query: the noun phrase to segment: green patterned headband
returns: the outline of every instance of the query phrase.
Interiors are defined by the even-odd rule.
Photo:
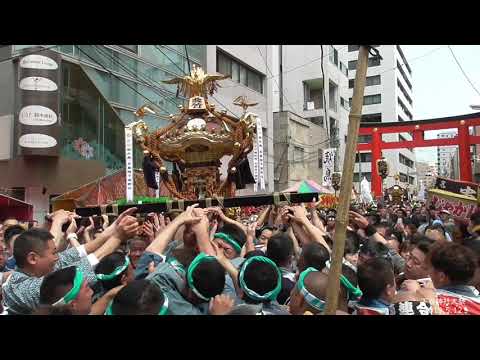
[[[115,268],[113,272],[109,274],[96,274],[96,278],[99,280],[104,281],[112,280],[113,279],[119,275],[127,269],[130,263],[128,256],[127,257],[126,255],[124,264]]]
[[[300,274],[299,279],[297,283],[297,287],[299,291],[302,295],[307,303],[314,308],[320,311],[323,311],[325,306],[325,301],[320,299],[308,291],[305,286],[304,282],[306,277],[312,272],[319,271],[313,267],[309,267]]]
[[[282,284],[282,276],[280,271],[277,266],[273,261],[266,257],[262,256],[253,256],[245,261],[242,265],[239,276],[240,284],[241,289],[251,298],[258,301],[271,300],[269,301],[276,300],[278,295],[281,290]],[[250,289],[247,286],[244,279],[245,270],[252,262],[261,262],[269,264],[274,267],[278,275],[277,279],[277,283],[274,289],[268,292],[263,295],[261,295]]]
[[[168,303],[168,298],[164,292],[164,303],[163,303],[159,312],[158,315],[163,316],[161,315],[166,315],[168,311],[169,301]],[[114,315],[113,312],[112,308],[113,302],[110,302],[110,303],[106,310],[105,315]]]
[[[195,294],[196,296],[205,301],[209,301],[211,299],[210,298],[203,295],[197,290],[194,284],[193,275],[194,270],[198,267],[199,264],[205,261],[216,261],[216,257],[207,255],[203,252],[198,255],[197,255],[188,268],[187,273],[187,278],[188,284],[191,289]]]
[[[74,300],[78,295],[80,291],[84,279],[82,271],[76,267],[76,271],[71,290],[66,293],[63,297],[53,304],[51,305],[54,306],[59,306],[68,304]]]
[[[355,286],[342,274],[340,276],[340,281],[343,286],[347,289],[348,297],[349,300],[357,300],[362,297],[363,293],[362,292],[359,288]],[[342,263],[346,265],[355,271],[357,269],[352,268],[353,265],[349,262],[343,258]],[[326,265],[327,269],[330,269],[330,261],[327,261]]]
[[[233,247],[237,252],[237,253],[241,253],[242,248],[234,238],[230,235],[225,233],[219,232],[217,233],[215,233],[214,238],[218,238],[223,240],[225,241]]]

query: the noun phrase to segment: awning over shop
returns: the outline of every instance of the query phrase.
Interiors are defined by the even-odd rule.
[[[27,203],[14,198],[10,197],[6,195],[0,194],[0,221],[3,221],[8,218],[14,218],[20,221],[31,221],[33,218],[33,205]]]
[[[289,188],[282,191],[285,192],[308,193],[315,192],[326,194],[333,194],[334,192],[333,190],[318,184],[315,181],[311,180],[302,180]]]
[[[108,176],[102,177],[92,182],[86,184],[76,189],[72,190],[52,199],[53,210],[63,209],[72,211],[78,207],[84,207],[105,205],[121,199],[125,198],[125,189],[126,181],[124,168]],[[144,181],[143,172],[139,170],[134,170],[134,196],[148,196],[148,189]],[[160,191],[160,196],[168,195],[168,192],[161,182]]]

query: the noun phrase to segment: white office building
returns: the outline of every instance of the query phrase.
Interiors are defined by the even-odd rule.
[[[273,90],[273,113],[288,112],[291,122],[285,122],[291,131],[279,131],[275,133],[275,142],[281,146],[288,142],[288,151],[278,150],[286,156],[277,159],[276,170],[276,181],[284,184],[288,184],[308,178],[319,183],[322,181],[322,158],[323,149],[331,147],[338,148],[336,168],[341,171],[343,164],[349,110],[348,103],[348,88],[347,45],[282,45],[273,47],[273,66],[274,80],[272,84]],[[280,86],[283,90],[283,109],[280,108]],[[284,134],[287,138],[276,138],[279,133]],[[291,174],[282,180],[278,176],[285,177],[286,173]],[[290,167],[295,167],[296,171],[288,171]],[[278,114],[279,118],[285,117]]]
[[[382,60],[370,56],[368,67],[362,114],[362,123],[412,121],[413,108],[412,103],[412,71],[399,45],[380,45],[375,47],[379,50]],[[389,187],[395,184],[395,176],[399,175],[400,185],[405,187],[409,185],[412,189],[416,183],[415,154],[408,149],[396,149],[394,150],[382,150],[382,154],[386,159],[390,167],[390,175],[385,182],[385,186]],[[356,187],[364,176],[371,182],[371,153],[363,152],[357,155],[357,162],[355,166],[354,182]],[[351,103],[358,56],[359,45],[349,45],[347,54],[349,74],[349,97]],[[383,135],[383,141],[390,142],[405,140],[411,140],[411,135],[406,134],[389,134]],[[369,142],[369,138],[360,138],[361,142]]]
[[[271,77],[272,61],[272,45],[207,45],[206,67],[207,73],[219,73],[232,76],[230,79],[220,81],[221,88],[210,100],[222,109],[227,108],[228,113],[240,117],[244,111],[241,107],[233,105],[233,100],[239,96],[246,96],[249,102],[255,102],[259,104],[247,110],[258,115],[262,121],[263,135],[264,157],[265,191],[258,188],[258,192],[273,192],[273,129]],[[239,190],[236,194],[245,195],[253,194],[253,185],[248,185],[245,190]],[[223,157],[221,173],[226,175],[227,165],[231,157]],[[253,174],[253,152],[249,154],[250,166]]]

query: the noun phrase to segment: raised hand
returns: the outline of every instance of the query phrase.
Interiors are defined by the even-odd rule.
[[[198,208],[198,204],[193,204],[195,205],[188,206],[186,210],[176,217],[175,220],[176,221],[183,225],[198,223],[201,219],[201,217],[196,215],[194,212],[194,210],[197,206]]]
[[[114,223],[114,233],[123,241],[125,241],[137,235],[139,226],[137,219],[131,216],[127,215],[127,216],[122,217],[121,221],[117,224]]]
[[[353,211],[349,211],[349,215],[350,221],[351,221],[357,225],[359,227],[363,229],[367,228],[369,224],[368,220],[363,216]]]
[[[210,300],[209,307],[209,314],[214,315],[224,315],[231,311],[234,305],[234,300],[229,297],[229,296],[223,294],[215,296],[213,299]]]

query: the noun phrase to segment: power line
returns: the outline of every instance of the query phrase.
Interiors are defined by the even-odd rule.
[[[476,93],[480,95],[480,93],[475,86],[466,73],[455,55],[449,44],[448,47],[454,59],[464,76]]]
[[[122,64],[120,60],[103,52],[98,45],[93,45],[96,52],[105,57],[107,57],[121,67],[131,76],[142,84],[151,87],[154,91],[156,93],[163,98],[168,101],[169,101],[177,107],[179,105],[175,101],[167,97],[162,91],[166,92],[166,90],[161,89],[150,83],[145,80],[145,76],[146,77],[155,83],[160,84],[143,73],[139,71],[135,72],[135,71]],[[163,111],[168,112],[159,105],[156,106],[160,107]],[[142,78],[138,75],[144,75],[144,78]]]
[[[329,56],[334,52],[332,51],[327,54],[323,56],[313,59],[308,62],[295,67],[285,71],[282,71],[283,74],[286,74],[308,65],[312,63],[323,59]],[[268,76],[264,79],[267,80],[272,79],[280,76],[271,74],[273,75],[269,77]],[[240,87],[240,84],[236,84],[238,85],[223,87],[224,88],[229,88]],[[339,51],[343,49],[344,49],[349,45],[346,45],[336,50]]]
[[[77,45],[78,50],[94,62],[99,65],[112,75],[115,77],[124,84],[150,103],[150,104],[154,106],[158,106],[156,103],[142,94],[136,89],[134,88],[125,81],[122,78],[115,74],[101,63],[94,59]],[[165,111],[164,109],[160,108],[161,110]],[[167,114],[170,112],[166,112]]]
[[[27,53],[17,54],[10,57],[6,58],[1,61],[0,60],[0,64],[11,60],[16,58],[20,56],[25,56],[42,52],[48,50],[52,49],[58,46],[59,45],[51,45],[53,46],[43,48],[41,49],[32,51]]]
[[[290,103],[286,97],[285,92],[281,90],[285,90],[284,89],[280,89],[280,86],[274,77],[272,77],[272,78],[275,83],[281,94],[283,99],[285,99],[286,103],[289,105],[293,112],[295,112],[295,111]],[[259,47],[258,45],[257,48],[257,49],[260,55],[260,56],[265,64],[267,71],[268,72],[269,72],[271,76],[273,76],[273,74],[270,70],[267,63],[266,59],[263,56]]]

